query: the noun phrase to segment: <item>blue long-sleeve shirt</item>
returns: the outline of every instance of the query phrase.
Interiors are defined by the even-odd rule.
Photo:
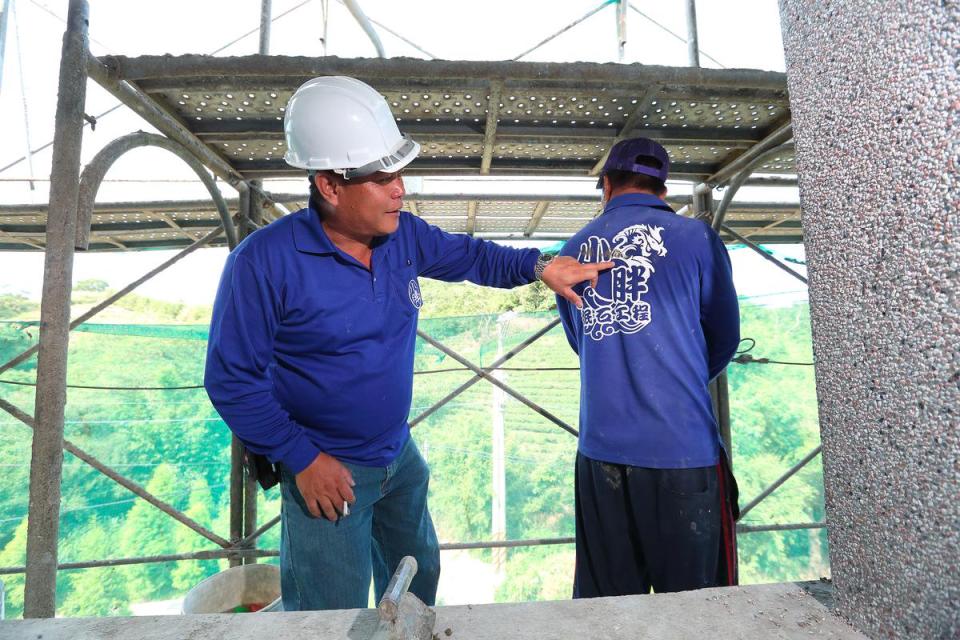
[[[583,284],[575,288],[585,302],[582,311],[558,296],[558,308],[569,342],[581,360],[580,453],[600,461],[656,468],[689,468],[716,464],[721,443],[707,384],[727,366],[739,343],[739,313],[729,257],[718,235],[704,222],[678,216],[658,197],[645,194],[627,194],[612,198],[601,214],[570,239],[560,253],[591,263],[610,258],[616,266],[600,276],[596,289]]]
[[[397,231],[376,241],[369,270],[330,242],[315,211],[306,209],[280,219],[244,240],[227,258],[214,306],[206,360],[205,387],[213,405],[230,428],[247,447],[298,474],[322,451],[344,461],[370,466],[386,466],[397,456],[409,437],[408,417],[412,396],[414,352],[418,313],[422,301],[417,276],[450,281],[467,280],[488,286],[511,287],[533,282],[538,251],[514,249],[443,231],[404,211]]]

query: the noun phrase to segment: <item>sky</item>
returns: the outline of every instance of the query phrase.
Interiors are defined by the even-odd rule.
[[[61,43],[68,0],[13,0],[0,85],[0,204],[46,203],[52,149],[48,149],[3,170],[8,165],[52,139]],[[600,0],[483,0],[471,3],[454,0],[359,0],[368,16],[440,59],[509,60],[601,5]],[[90,0],[90,47],[94,55],[121,54],[125,55],[207,53],[243,55],[257,52],[260,0],[168,0],[162,3],[139,0]],[[698,0],[697,9],[702,66],[784,71],[784,64],[777,0]],[[271,53],[289,55],[373,57],[377,52],[339,0],[274,0]],[[138,149],[115,163],[98,195],[98,201],[206,198],[206,193],[189,168],[162,150]],[[633,0],[634,10],[628,11],[625,63],[686,66],[684,0]],[[526,61],[617,62],[616,13],[612,4],[525,57]],[[192,303],[210,302],[225,254],[222,249],[201,250],[138,290],[140,294]],[[488,179],[426,179],[410,180],[407,191],[441,192],[454,191],[596,193],[591,179],[528,181]],[[74,280],[97,277],[117,287],[173,254],[163,251],[77,255]],[[42,279],[42,253],[2,252],[0,256],[0,292],[20,291],[36,298]],[[742,250],[733,254],[739,289],[752,292],[797,290],[794,280]],[[153,129],[128,108],[122,107],[99,120],[95,131],[85,128],[82,162],[89,161],[104,144],[132,131]],[[387,56],[430,56],[377,26]],[[116,101],[92,81],[88,85],[86,114],[98,115],[116,105]],[[796,200],[795,189],[741,189],[738,200]],[[302,188],[303,180],[266,182],[266,189],[286,193]],[[328,12],[326,41],[322,40],[325,4]],[[690,188],[687,184],[670,184],[676,194]],[[800,247],[779,251],[802,257]],[[224,185],[224,196],[237,195]]]

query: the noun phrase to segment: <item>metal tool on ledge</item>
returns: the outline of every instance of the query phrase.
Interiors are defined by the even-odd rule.
[[[371,640],[431,640],[437,613],[409,591],[409,586],[418,569],[416,559],[411,556],[405,556],[400,562],[388,585],[386,590],[378,605],[379,622]]]

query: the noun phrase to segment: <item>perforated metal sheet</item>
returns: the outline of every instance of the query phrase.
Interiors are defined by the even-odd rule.
[[[352,75],[377,88],[387,100],[401,129],[422,144],[422,154],[407,170],[412,174],[472,173],[561,175],[596,174],[597,164],[620,135],[647,135],[661,141],[671,154],[673,176],[700,179],[710,175],[790,118],[783,74],[737,70],[700,70],[622,65],[459,62],[442,61],[309,59],[255,56],[240,58],[173,57],[105,58],[118,75],[140,86],[162,107],[179,117],[189,129],[248,177],[264,177],[299,173],[283,163],[282,124],[284,107],[297,86],[313,75],[335,74]],[[792,173],[792,158],[787,157],[762,167],[765,173]]]
[[[282,126],[285,106],[294,90],[307,78],[323,75],[349,75],[365,81],[385,96],[401,129],[421,143],[423,152],[407,170],[410,174],[595,175],[610,146],[620,138],[643,134],[659,140],[669,150],[672,177],[700,180],[715,173],[790,119],[784,74],[746,70],[719,70],[580,63],[575,64],[352,59],[255,56],[224,58],[197,56],[145,56],[137,58],[111,57],[100,59],[112,76],[135,85],[247,178],[303,174],[285,164]],[[544,209],[531,200],[480,197],[472,208],[467,200],[449,201],[419,197],[406,206],[445,229],[495,237],[567,237],[599,212],[597,201],[551,199]],[[93,218],[93,250],[186,245],[216,226],[219,218],[210,203],[157,203],[125,207],[99,206]],[[798,219],[780,219],[789,212],[782,205],[767,211],[733,207],[726,222],[757,241],[794,242],[801,240]],[[0,207],[0,249],[43,247],[45,210],[34,207]],[[767,161],[758,171],[777,175],[794,172],[792,149]]]
[[[451,232],[469,232],[471,203],[475,203],[472,231],[480,237],[505,238],[562,239],[570,236],[601,212],[599,199],[553,197],[549,200],[534,200],[532,196],[516,197],[472,196],[468,194],[453,196],[415,194],[404,201],[404,209],[415,212],[425,220]],[[115,250],[186,246],[218,226],[220,217],[210,201],[126,203],[98,205],[93,214],[90,251]],[[802,239],[798,205],[793,204],[733,204],[727,215],[726,223],[738,232],[757,242],[782,243],[801,243]],[[0,250],[41,250],[45,241],[46,208],[38,205],[0,206]],[[277,200],[293,212],[307,205],[303,194],[277,194]],[[237,201],[227,202],[233,212],[237,212]],[[213,242],[213,246],[224,245],[222,236]],[[671,199],[675,207],[682,205],[682,199]],[[539,222],[534,221],[538,210],[542,210]]]

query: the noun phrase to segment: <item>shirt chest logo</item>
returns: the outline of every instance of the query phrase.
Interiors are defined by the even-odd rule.
[[[420,309],[423,304],[422,294],[417,279],[414,278],[409,281],[408,286],[408,297],[415,308]]]
[[[581,317],[584,333],[596,341],[617,333],[630,334],[640,331],[652,321],[652,306],[640,297],[649,291],[648,282],[655,271],[653,259],[667,256],[667,248],[661,236],[663,228],[640,223],[626,228],[613,236],[612,243],[604,237],[592,236],[581,245],[578,259],[584,263],[611,260],[616,264],[611,271],[611,294],[609,298],[602,295],[590,285],[584,290]]]

